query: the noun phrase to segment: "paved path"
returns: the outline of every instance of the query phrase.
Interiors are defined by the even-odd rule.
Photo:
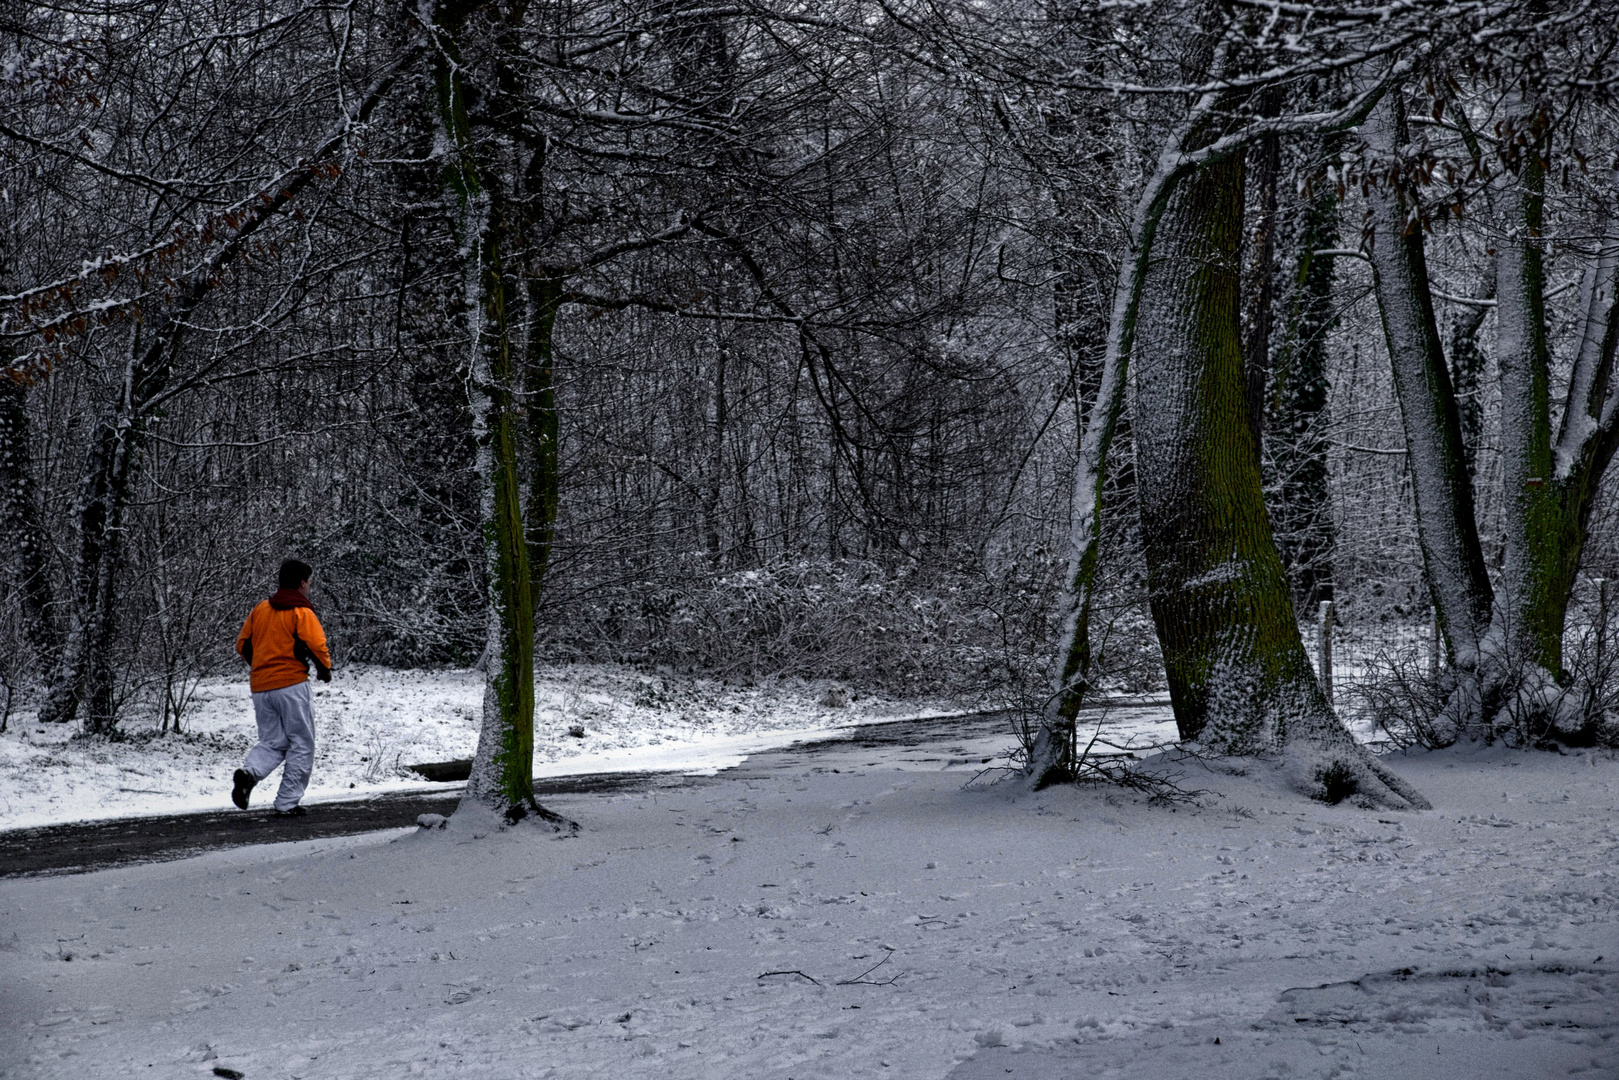
[[[126,863],[159,861],[188,857],[211,849],[339,836],[411,826],[422,813],[452,814],[461,793],[461,783],[440,790],[373,796],[360,800],[308,804],[305,817],[280,818],[269,808],[113,819],[0,831],[0,877],[48,873],[77,873]],[[558,778],[535,784],[542,801],[548,795],[629,789],[690,779],[676,774],[621,773]]]
[[[459,782],[439,791],[372,796],[359,800],[310,804],[303,818],[279,818],[268,808],[115,819],[0,831],[0,877],[57,873],[77,873],[122,864],[183,858],[212,849],[340,836],[413,825],[421,813],[451,814],[462,790]],[[1006,744],[1013,743],[1007,714],[968,715],[870,725],[751,757],[739,768],[751,775],[799,766],[809,756],[836,750],[881,750],[913,763],[949,762],[952,748],[965,751],[965,743],[1001,736]],[[555,777],[536,782],[536,796],[619,792],[703,782],[706,778],[676,773],[618,773]]]

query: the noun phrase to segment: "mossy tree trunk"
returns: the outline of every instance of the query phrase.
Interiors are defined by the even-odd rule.
[[[535,815],[559,828],[572,826],[540,806],[533,793],[534,611],[528,535],[524,525],[520,439],[522,410],[516,390],[518,375],[513,346],[514,329],[511,214],[500,185],[509,178],[501,171],[515,156],[495,136],[482,144],[475,136],[470,111],[474,85],[462,51],[473,18],[491,23],[476,30],[498,33],[500,21],[513,15],[494,6],[450,0],[433,9],[437,48],[435,78],[441,121],[447,147],[444,180],[458,235],[468,335],[468,365],[486,565],[488,624],[483,720],[470,778],[455,817],[477,828],[479,818],[492,814],[510,823]]]
[[[1062,605],[1062,660],[1030,754],[1029,773],[1037,786],[1078,775],[1077,714],[1094,676],[1089,629],[1099,567],[1102,497],[1110,450],[1132,378],[1137,380],[1133,424],[1149,422],[1146,452],[1138,432],[1135,473],[1148,549],[1149,585],[1182,735],[1233,753],[1285,753],[1300,771],[1298,786],[1318,794],[1317,772],[1346,779],[1370,798],[1396,805],[1426,805],[1420,796],[1362,752],[1321,695],[1303,649],[1260,488],[1257,436],[1241,348],[1238,251],[1244,195],[1241,157],[1252,137],[1245,131],[1220,136],[1214,126],[1232,111],[1229,95],[1214,90],[1202,96],[1168,135],[1137,202],[1115,291],[1098,393],[1085,421],[1075,479],[1068,574]],[[1325,135],[1362,121],[1382,91],[1378,88],[1357,98],[1341,114],[1314,120]],[[1184,410],[1180,414],[1143,416],[1142,382],[1134,367],[1148,358],[1159,367],[1147,375],[1148,393]],[[1200,533],[1201,551],[1176,550],[1175,521],[1182,519]],[[1192,472],[1163,473],[1143,466],[1188,456]],[[1229,589],[1204,591],[1206,573],[1233,572]],[[1218,81],[1223,59],[1195,77]],[[1237,473],[1223,468],[1230,454],[1244,461]],[[1178,624],[1187,615],[1199,624],[1194,629]]]
[[[1546,337],[1543,250],[1545,135],[1532,130],[1533,117],[1520,107],[1511,119],[1531,129],[1522,133],[1527,143],[1516,156],[1517,170],[1501,175],[1503,189],[1495,200],[1504,234],[1497,242],[1497,359],[1501,396],[1500,438],[1503,511],[1503,572],[1499,614],[1522,656],[1549,673],[1560,673],[1563,623],[1580,547],[1563,512],[1562,486],[1553,474],[1550,396],[1550,356]]]
[[[1298,609],[1310,614],[1320,601],[1334,599],[1333,559],[1336,546],[1327,461],[1328,442],[1326,428],[1329,395],[1327,339],[1337,320],[1333,292],[1336,259],[1329,252],[1339,244],[1339,199],[1323,168],[1315,176],[1297,228],[1296,270],[1285,302],[1286,322],[1263,406],[1267,412],[1264,452],[1267,496],[1283,560]],[[1336,158],[1340,138],[1323,140],[1323,157]]]
[[[1495,616],[1510,662],[1537,673],[1528,681],[1567,684],[1562,651],[1564,625],[1598,484],[1615,450],[1616,437],[1611,404],[1605,432],[1601,409],[1614,363],[1616,259],[1610,248],[1586,276],[1580,348],[1558,438],[1552,438],[1551,365],[1545,297],[1544,183],[1551,147],[1539,113],[1529,102],[1517,101],[1506,123],[1515,136],[1495,202],[1500,235],[1496,258],[1497,366],[1500,380],[1503,529],[1503,575]],[[1543,720],[1556,724],[1560,718],[1549,714]]]
[[[1131,364],[1132,406],[1142,528],[1152,608],[1181,739],[1220,753],[1281,757],[1296,788],[1335,799],[1351,791],[1380,805],[1424,807],[1426,800],[1368,755],[1340,723],[1316,682],[1300,637],[1287,581],[1266,514],[1240,334],[1240,248],[1244,194],[1244,164],[1239,154],[1212,159],[1178,185],[1164,212],[1142,291],[1153,300],[1139,320]]]
[[[1499,591],[1490,587],[1479,543],[1458,403],[1438,337],[1423,256],[1420,211],[1414,191],[1397,181],[1406,135],[1397,95],[1392,95],[1366,136],[1375,183],[1369,199],[1374,229],[1373,267],[1407,439],[1425,567],[1453,663],[1455,683],[1442,716],[1454,734],[1488,738],[1504,732],[1531,737],[1585,723],[1571,697],[1561,691],[1563,626],[1600,480],[1619,446],[1619,396],[1611,385],[1619,321],[1614,295],[1619,283],[1619,241],[1606,226],[1584,275],[1575,356],[1559,430],[1553,435],[1543,252],[1544,177],[1551,148],[1538,111],[1521,97],[1508,105],[1501,165],[1491,203],[1496,220],[1497,365],[1500,379],[1503,530],[1503,564]]]

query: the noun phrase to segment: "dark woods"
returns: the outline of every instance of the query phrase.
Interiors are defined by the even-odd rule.
[[[0,516],[6,532],[3,673],[53,719],[107,734],[138,718],[178,727],[195,680],[225,667],[233,622],[289,550],[317,565],[322,615],[347,662],[486,665],[519,729],[533,657],[665,663],[744,680],[783,673],[1018,701],[1045,718],[1054,763],[1087,691],[1169,688],[1189,738],[1207,730],[1238,750],[1337,744],[1295,624],[1329,598],[1371,627],[1422,628],[1438,608],[1451,681],[1433,691],[1453,730],[1497,730],[1529,686],[1595,685],[1554,639],[1592,626],[1591,579],[1619,574],[1613,517],[1615,181],[1611,4],[1422,3],[1391,9],[1233,4],[673,3],[238,4],[174,2],[13,6],[0,22]],[[1263,715],[1224,710],[1239,668],[1278,704]],[[1554,703],[1541,727],[1576,724]]]

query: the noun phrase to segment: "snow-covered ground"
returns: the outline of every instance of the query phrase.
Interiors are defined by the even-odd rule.
[[[943,745],[934,753],[851,746],[775,753],[677,789],[556,799],[551,805],[582,823],[577,838],[554,839],[530,825],[482,836],[436,829],[255,848],[83,875],[0,882],[0,1076],[16,1080],[121,1076],[289,1078],[502,1077],[812,1078],[1417,1077],[1451,1080],[1619,1075],[1619,763],[1613,755],[1451,750],[1391,762],[1435,803],[1432,812],[1392,813],[1313,803],[1281,788],[1263,766],[1239,774],[1183,764],[1185,784],[1207,790],[1195,806],[1155,807],[1117,791],[969,786],[979,748]]]
[[[610,664],[546,667],[537,672],[536,772],[539,776],[631,769],[709,771],[735,764],[749,753],[854,724],[960,710],[947,702],[894,702],[855,696],[839,708],[822,704],[831,685],[785,682],[743,687],[678,675],[654,675]],[[74,820],[228,807],[232,773],[257,738],[245,672],[236,677],[202,684],[184,718],[184,734],[163,736],[132,722],[123,742],[73,739],[74,725],[37,725],[32,710],[17,713],[0,739],[0,830]],[[337,672],[331,685],[314,683],[317,750],[309,801],[352,797],[372,792],[436,788],[403,766],[471,757],[475,749],[484,681],[479,672],[402,670],[358,666]],[[261,798],[274,793],[275,777]]]

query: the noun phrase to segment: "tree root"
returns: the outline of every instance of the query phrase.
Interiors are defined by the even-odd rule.
[[[1347,801],[1364,807],[1391,810],[1429,810],[1433,806],[1423,795],[1357,743],[1339,746],[1297,745],[1285,749],[1282,755],[1282,769],[1291,787],[1316,800],[1335,805]]]
[[[504,817],[509,827],[527,819],[550,827],[554,833],[574,835],[578,834],[581,828],[578,823],[543,807],[538,801],[530,797],[511,806],[505,812]]]
[[[577,836],[581,828],[579,824],[542,806],[537,800],[529,797],[508,805],[465,794],[449,820],[449,827],[457,831],[470,831],[475,838],[491,832],[502,831],[516,827],[525,822],[530,823],[528,827],[544,829],[560,837]]]

